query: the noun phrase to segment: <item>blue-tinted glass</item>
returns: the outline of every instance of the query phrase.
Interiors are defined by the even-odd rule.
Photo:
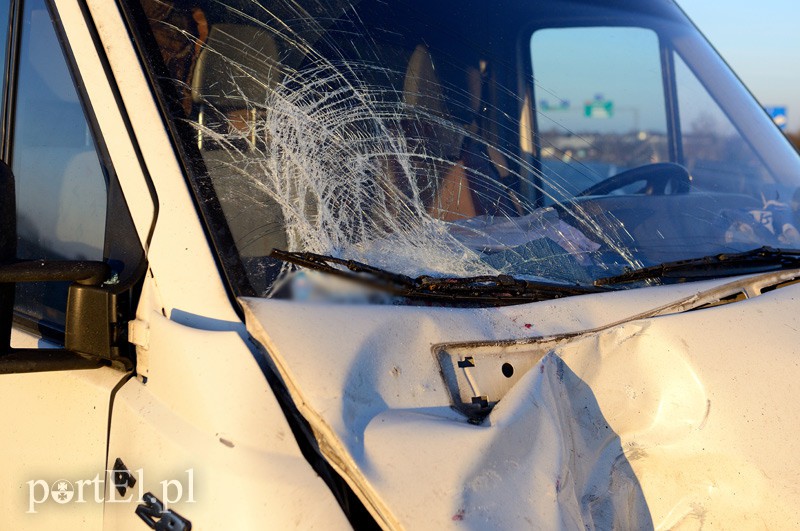
[[[18,257],[25,259],[103,259],[107,188],[105,175],[97,154],[94,141],[49,14],[43,0],[25,1],[22,30],[15,115],[13,127],[11,165],[16,178],[18,225]],[[61,286],[43,285],[20,285],[17,290],[17,309],[35,318],[59,324],[63,324],[65,300]]]

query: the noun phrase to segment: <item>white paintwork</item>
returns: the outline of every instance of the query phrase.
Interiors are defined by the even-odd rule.
[[[158,201],[157,220],[147,252],[150,269],[156,276],[164,312],[174,320],[199,328],[230,329],[241,321],[234,311],[225,290],[210,247],[199,218],[185,178],[176,158],[170,139],[116,3],[105,0],[89,0],[87,4],[93,18],[117,85],[129,120],[149,178]],[[137,224],[141,233],[140,223],[147,221],[140,219]],[[75,0],[62,0],[76,5]]]
[[[111,391],[126,375],[114,369],[104,368],[95,370],[50,372],[7,375],[0,375],[0,400],[3,405],[0,409],[2,472],[0,476],[0,517],[3,529],[101,529],[104,505],[96,503],[59,505],[52,501],[35,505],[33,513],[29,513],[31,481],[43,480],[49,485],[62,478],[74,484],[76,480],[91,479],[104,472]],[[34,499],[42,499],[43,487],[34,487]]]
[[[116,4],[102,0],[90,0],[88,4],[118,86],[124,87],[121,94],[129,119],[158,202],[158,213],[148,250],[149,270],[135,321],[130,326],[137,349],[138,377],[127,382],[115,397],[109,444],[108,467],[120,456],[131,470],[143,469],[144,484],[136,487],[159,494],[162,481],[186,478],[185,470],[193,469],[195,503],[179,503],[172,507],[195,524],[208,529],[264,527],[337,529],[350,527],[332,494],[303,457],[286,420],[247,344],[244,326],[230,304],[188,188],[131,42],[119,36],[128,34]],[[133,513],[137,503],[106,503],[105,529],[141,529],[143,522]]]
[[[0,398],[3,402],[2,471],[0,529],[142,529],[146,525],[135,513],[141,493],[151,491],[163,499],[161,481],[179,480],[187,487],[187,470],[192,470],[193,503],[186,499],[172,507],[193,522],[195,529],[294,528],[347,529],[349,524],[330,490],[307,463],[250,347],[242,321],[232,308],[185,180],[115,2],[89,0],[88,5],[124,108],[119,107],[79,6],[76,0],[56,0],[55,4],[77,64],[148,259],[149,269],[132,334],[137,350],[139,379],[131,378],[114,394],[113,387],[130,376],[113,368],[0,376]],[[102,501],[70,504],[42,503],[35,514],[25,514],[29,501],[27,480],[92,480],[98,473],[101,481],[118,456],[143,479],[121,502],[109,483],[101,484]],[[43,341],[34,335],[15,330],[14,346],[43,347]],[[154,195],[160,198],[157,217]]]
[[[132,471],[142,469],[144,479],[128,497],[151,491],[163,500],[161,481],[183,480],[184,497],[171,507],[198,527],[209,529],[250,529],[266,527],[276,529],[348,529],[349,525],[330,490],[311,468],[300,452],[290,427],[248,345],[244,325],[230,331],[198,330],[163,317],[152,277],[147,278],[137,321],[137,327],[146,327],[146,346],[137,347],[139,360],[146,360],[146,384],[141,377],[129,380],[115,396],[109,444],[109,468],[119,456]],[[104,528],[140,530],[143,522],[134,513],[135,503],[106,503]],[[188,502],[187,470],[192,470],[194,502]]]
[[[128,375],[114,369],[104,368],[95,370],[43,372],[0,376],[0,419],[3,427],[0,448],[2,459],[0,477],[0,529],[101,529],[103,522],[103,504],[91,502],[60,505],[52,501],[37,505],[34,513],[29,513],[30,491],[29,481],[43,480],[51,484],[60,478],[68,481],[91,480],[98,473],[102,479],[106,465],[107,439],[112,389]],[[154,205],[126,128],[77,2],[73,0],[56,0],[55,5],[80,72],[115,169],[132,210],[143,246],[153,223]],[[19,348],[52,348],[58,346],[26,331],[13,329],[12,345]],[[36,487],[35,496],[42,497],[41,487]],[[91,488],[86,487],[87,498]]]
[[[119,107],[108,81],[107,76],[78,3],[74,0],[54,0],[56,7],[76,63],[83,81],[103,139],[116,171],[141,241],[145,250],[155,216],[155,206],[135,150],[136,145],[131,138],[124,121],[123,112]],[[123,53],[128,46],[120,46],[120,38],[107,40],[105,52],[109,55]],[[116,9],[114,2],[99,2],[106,11],[101,19],[111,24],[115,19],[111,16]],[[137,62],[129,59],[127,70],[137,70],[142,75]],[[140,107],[146,104],[140,96],[138,103]],[[130,93],[135,87],[126,87],[125,93]],[[117,11],[116,20],[120,17]]]
[[[703,300],[698,291],[719,289],[719,281],[575,298],[499,309],[464,309],[308,304],[245,298],[249,330],[272,358],[301,412],[315,429],[322,450],[384,526],[398,528],[493,528],[646,526],[797,527],[800,469],[794,434],[800,418],[789,398],[798,392],[798,286],[792,286],[743,302],[692,313],[677,313]],[[151,267],[130,336],[137,347],[139,379],[129,379],[112,400],[112,389],[127,376],[112,369],[1,376],[3,492],[17,493],[0,500],[3,528],[142,529],[133,502],[66,506],[42,505],[37,515],[27,515],[26,480],[92,477],[119,457],[145,477],[136,490],[159,492],[163,480],[182,479],[192,469],[194,502],[182,501],[172,506],[199,528],[348,528],[348,522],[328,489],[302,456],[227,295],[188,188],[115,2],[86,0],[124,107],[119,109],[77,0],[54,0]],[[472,425],[450,407],[451,399],[432,349],[437,344],[496,341],[535,342],[540,337],[583,333],[550,349],[510,387],[481,426]],[[16,332],[14,344],[42,344],[33,335]]]
[[[781,528],[800,524],[796,505],[800,495],[800,457],[793,433],[800,424],[800,414],[786,397],[800,392],[800,286],[793,285],[741,302],[693,312],[629,319],[686,296],[698,303],[705,298],[695,290],[707,288],[710,300],[727,291],[717,282],[587,296],[499,309],[457,309],[308,304],[244,298],[248,328],[272,357],[302,414],[312,424],[322,449],[384,525],[391,528],[576,528],[708,526],[726,528],[743,525]],[[454,410],[433,351],[437,344],[526,340],[590,330],[553,348],[516,382],[479,427]],[[734,282],[737,290],[753,280]]]

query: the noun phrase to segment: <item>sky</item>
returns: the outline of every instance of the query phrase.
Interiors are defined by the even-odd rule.
[[[786,106],[789,121],[787,131],[800,132],[800,30],[800,0],[676,0],[752,92],[763,106]]]

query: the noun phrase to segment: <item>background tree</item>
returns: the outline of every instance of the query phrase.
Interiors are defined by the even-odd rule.
[[[788,138],[798,152],[800,152],[800,131],[796,132],[786,134]]]

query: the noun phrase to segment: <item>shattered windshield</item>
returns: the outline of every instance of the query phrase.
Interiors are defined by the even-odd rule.
[[[664,0],[597,2],[357,0],[136,0],[128,13],[216,246],[239,294],[295,297],[302,289],[283,289],[302,280],[287,262],[270,257],[273,250],[306,252],[353,261],[410,277],[467,277],[506,275],[521,279],[578,285],[664,262],[758,248],[799,246],[800,171],[797,156],[759,107],[673,4]]]

